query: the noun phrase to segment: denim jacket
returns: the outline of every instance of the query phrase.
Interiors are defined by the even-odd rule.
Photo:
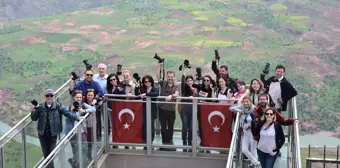
[[[255,107],[254,105],[250,105],[252,106],[247,110],[244,106],[243,104],[239,105],[234,105],[229,108],[230,111],[233,111],[235,109],[240,109],[244,111],[244,114],[242,114],[240,119],[241,127],[243,127],[244,131],[250,131],[251,124],[251,120],[250,122],[247,122],[248,115],[249,116],[250,116],[252,121],[255,117],[253,111],[253,110]]]
[[[64,129],[64,133],[67,134],[74,128],[74,124],[76,120],[73,118],[67,118],[66,121],[66,125]],[[80,106],[84,109],[86,109],[86,112],[91,113],[92,113],[96,112],[96,108],[93,106],[89,105],[85,103],[84,103]],[[80,117],[80,112],[78,111],[73,111],[75,112],[70,112],[73,114],[79,117]],[[70,111],[70,107],[66,107],[65,110]]]
[[[55,136],[59,135],[62,131],[62,127],[61,114],[62,114],[66,117],[75,120],[79,120],[78,116],[69,112],[60,104],[56,102],[52,102],[51,107],[49,110],[49,116],[47,119],[47,114],[48,110],[46,107],[45,102],[39,104],[39,106],[36,110],[31,112],[31,118],[34,122],[38,120],[37,128],[39,136],[40,135],[44,135],[47,120],[49,120],[51,131],[51,136]]]

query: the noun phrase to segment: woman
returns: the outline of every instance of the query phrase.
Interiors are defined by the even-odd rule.
[[[118,85],[119,87],[120,81],[118,75],[112,73],[108,75],[107,80],[107,88],[106,90],[108,94],[124,94],[123,90],[119,90]],[[108,115],[108,135],[110,135],[111,129],[112,114],[111,112],[112,106],[112,101],[107,101],[107,106],[109,110]],[[101,114],[102,116],[101,111],[97,117],[100,118],[99,122],[97,123],[98,127],[98,132],[100,133],[100,137],[101,137],[102,127]],[[115,99],[125,99],[120,97]],[[111,96],[110,98],[112,98]]]
[[[219,103],[225,104],[232,105],[234,101],[229,101],[227,100],[232,98],[232,93],[231,93],[229,88],[228,87],[228,82],[227,82],[228,80],[226,76],[223,75],[218,78],[218,93],[217,98],[221,99],[223,100],[219,100]]]
[[[259,136],[259,139],[257,147],[258,156],[261,164],[262,168],[273,168],[278,154],[285,141],[283,130],[281,125],[275,121],[275,110],[272,108],[270,108],[265,111],[265,117],[262,116],[258,124],[253,122],[252,127],[252,131],[254,136]]]
[[[239,105],[242,104],[243,97],[246,95],[247,95],[248,91],[246,88],[246,85],[244,81],[237,81],[236,84],[237,84],[238,92],[237,91],[234,95],[233,93],[233,98],[237,99],[239,100],[235,103]]]
[[[215,86],[216,85],[214,80],[209,75],[205,75],[203,78],[203,82],[199,88],[198,96],[200,97],[209,98],[216,98],[216,93],[214,88]],[[200,112],[200,108],[198,108],[198,120],[199,134],[201,141],[201,146],[203,142],[203,141],[201,133],[202,129],[200,120],[201,120]],[[214,101],[208,100],[200,100],[200,102],[212,102]],[[208,150],[204,151],[204,149],[202,152],[210,153],[210,151]]]
[[[241,113],[241,127],[243,128],[242,147],[242,153],[248,157],[246,158],[249,158],[251,162],[251,166],[259,167],[260,163],[257,159],[256,142],[253,138],[253,135],[251,131],[251,125],[252,121],[255,117],[254,118],[253,110],[255,107],[251,102],[251,98],[245,95],[242,99],[242,104],[240,105],[235,105],[230,107],[230,111],[237,112]]]
[[[147,75],[142,78],[142,86],[139,94],[142,99],[145,100],[146,97],[157,97],[158,95],[158,91],[154,86],[154,79],[149,75]],[[155,134],[155,130],[154,121],[157,117],[157,104],[155,103],[151,103],[151,129],[152,141],[154,140]],[[143,142],[146,143],[147,131],[147,126],[146,115],[147,111],[146,107],[146,103],[143,103]],[[156,101],[156,99],[152,99],[151,101]]]
[[[258,96],[259,94],[263,94],[264,93],[264,89],[262,81],[258,79],[252,79],[250,84],[249,93],[248,91],[247,96],[251,97],[252,101],[252,105],[253,103],[256,107],[258,104]]]
[[[87,156],[88,160],[92,160],[92,127],[94,126],[93,123],[92,116],[94,115],[92,115],[87,119],[86,126],[86,134],[88,146],[87,147]],[[94,89],[88,89],[86,93],[85,92],[84,101],[85,103],[93,107],[96,105],[97,101],[95,98],[95,94]],[[97,122],[96,128],[96,132],[95,134],[98,141],[99,134],[98,130],[99,128],[98,123],[100,119],[101,116],[97,114],[100,113],[98,109],[96,109],[96,124]]]
[[[94,113],[96,110],[96,108],[91,106],[86,103],[83,102],[83,96],[81,91],[77,90],[72,93],[73,98],[74,102],[69,108],[70,111],[78,116],[80,116],[86,113]],[[79,164],[78,150],[79,148],[77,141],[78,143],[78,134],[76,133],[70,140],[73,156],[73,157],[68,160],[70,163],[72,167],[77,167]],[[64,132],[66,136],[74,127],[78,122],[79,121],[69,118],[66,119],[66,124]],[[86,141],[86,137],[85,132],[86,131],[82,130],[82,137],[81,137],[83,141]],[[85,144],[82,148],[85,154],[86,150]],[[86,159],[83,160],[86,161]],[[80,128],[83,129],[85,128]]]
[[[182,137],[183,145],[186,146],[186,145],[191,146],[192,144],[192,104],[181,104],[180,108],[180,115],[182,122]],[[185,97],[194,97],[198,95],[197,90],[197,89],[193,87],[194,81],[194,80],[193,76],[189,75],[185,77],[186,76],[182,75],[182,85],[184,85],[183,88],[182,96]],[[192,102],[192,100],[190,99],[182,99],[181,102]],[[185,79],[185,83],[184,81]]]

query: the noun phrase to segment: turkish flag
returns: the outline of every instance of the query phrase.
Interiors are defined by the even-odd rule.
[[[205,147],[216,147],[229,148],[231,143],[232,135],[232,130],[231,132],[232,124],[232,112],[229,111],[229,105],[213,103],[201,103],[200,106],[200,112],[201,132],[202,140],[201,145]]]
[[[143,104],[140,102],[124,102],[114,101],[112,105],[112,138],[113,142],[130,143],[142,143],[143,127],[142,129],[143,115]]]

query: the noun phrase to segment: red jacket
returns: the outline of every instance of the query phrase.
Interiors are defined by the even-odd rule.
[[[275,111],[276,117],[276,122],[277,122],[282,125],[285,126],[293,125],[296,120],[297,119],[291,118],[287,118],[277,111]],[[256,117],[260,118],[263,114],[265,112],[263,112],[261,107],[260,106],[256,106],[254,109],[253,114],[254,112],[255,117]]]

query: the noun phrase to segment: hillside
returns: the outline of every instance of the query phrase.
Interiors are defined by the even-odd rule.
[[[66,0],[57,0],[59,1],[53,0],[8,0],[0,2],[0,22],[5,21],[21,18],[32,17],[38,17],[50,15],[54,15],[59,13],[70,12],[77,10],[92,8],[101,6],[111,1],[109,0],[70,0],[72,1]]]
[[[272,73],[276,64],[281,63],[287,67],[287,77],[296,87],[298,91],[299,115],[301,119],[302,131],[310,133],[322,131],[330,131],[333,136],[340,132],[340,101],[339,97],[340,93],[340,58],[338,54],[340,49],[338,36],[340,31],[340,6],[335,0],[326,2],[319,0],[276,0],[239,1],[229,0],[208,0],[204,1],[196,0],[150,0],[144,1],[132,0],[130,1],[116,1],[108,6],[45,17],[14,20],[9,23],[4,24],[4,28],[0,32],[0,69],[0,88],[7,88],[11,90],[1,92],[6,98],[0,107],[0,112],[4,114],[14,111],[25,110],[25,106],[20,106],[12,103],[38,96],[45,88],[58,86],[68,79],[68,74],[75,69],[84,68],[80,60],[87,59],[92,63],[104,62],[109,65],[109,72],[115,72],[115,68],[118,63],[123,64],[123,68],[140,73],[139,75],[154,74],[155,61],[152,56],[157,53],[166,60],[166,69],[177,70],[184,59],[189,59],[193,65],[202,67],[206,73],[213,74],[210,70],[210,63],[214,53],[212,49],[218,49],[222,58],[221,64],[229,65],[230,76],[249,82],[253,78],[258,76],[267,62],[271,63]],[[7,122],[14,123],[28,112],[22,113],[1,118]]]

